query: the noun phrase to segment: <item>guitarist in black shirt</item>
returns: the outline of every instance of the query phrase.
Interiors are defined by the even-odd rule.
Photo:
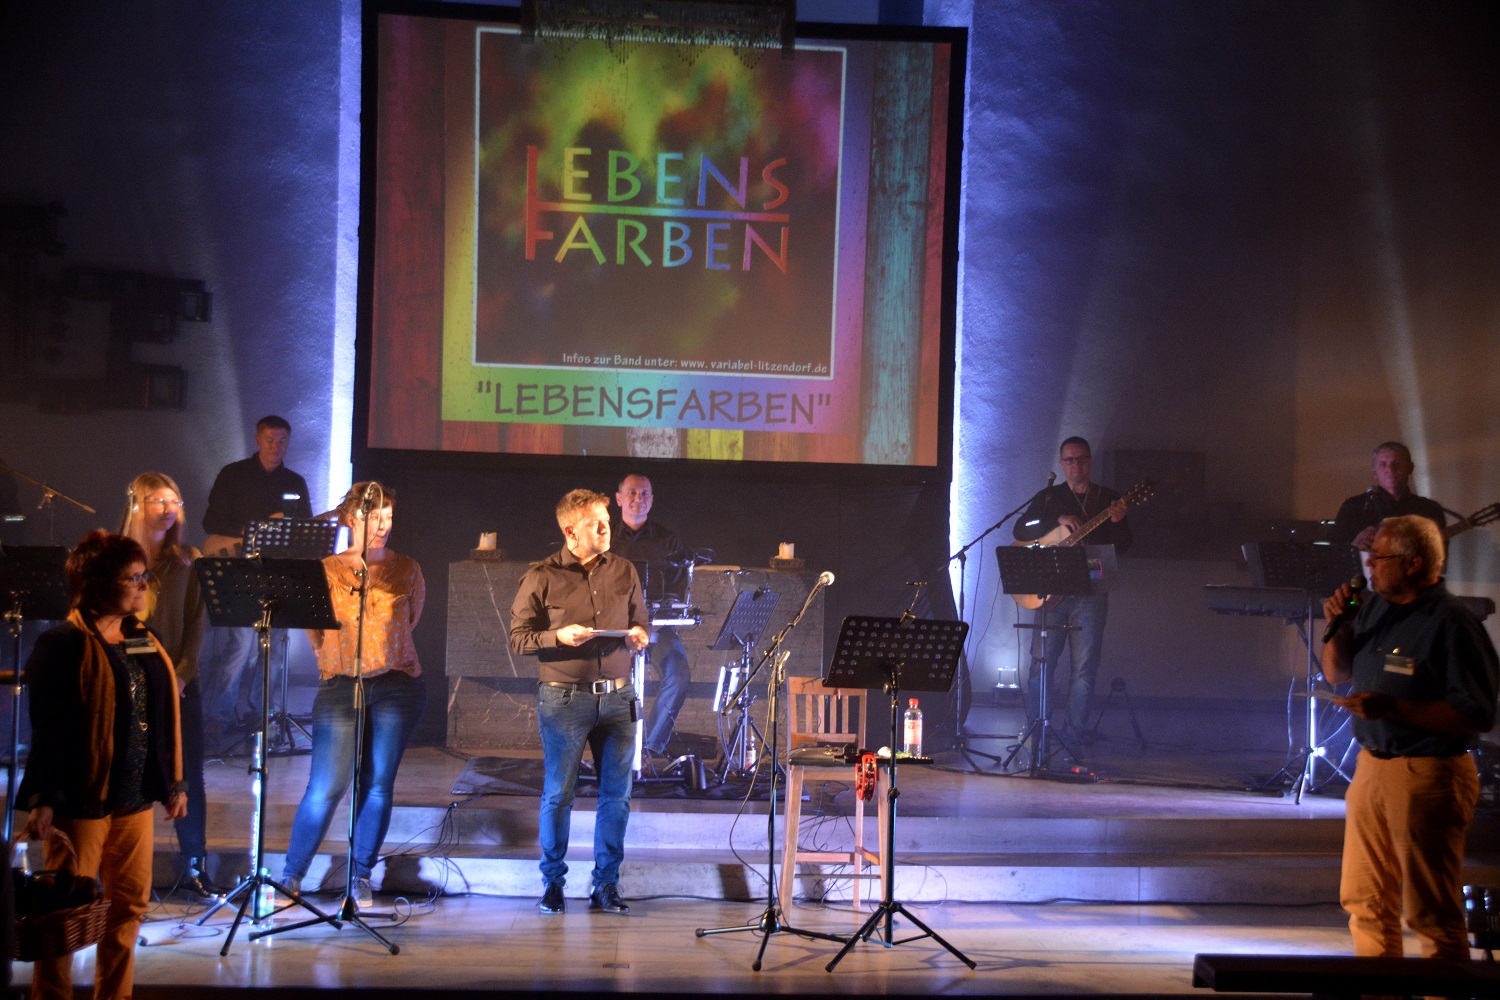
[[[1088,544],[1114,544],[1117,553],[1124,553],[1132,544],[1126,502],[1116,491],[1091,481],[1091,448],[1085,439],[1074,436],[1061,443],[1060,456],[1065,482],[1041,491],[1017,521],[1012,533],[1019,542],[1044,545],[1058,544],[1101,515],[1108,513],[1087,535]],[[1068,685],[1067,728],[1076,736],[1084,735],[1101,657],[1103,636],[1108,610],[1108,595],[1054,597],[1035,605],[1016,598],[1024,606],[1037,608],[1037,623],[1076,625],[1076,631],[1049,631],[1044,645],[1039,633],[1033,640],[1027,686],[1028,712],[1034,719],[1039,712],[1040,699],[1039,680],[1043,655],[1053,669],[1052,678],[1063,676],[1058,668],[1064,635],[1068,638],[1072,674]]]

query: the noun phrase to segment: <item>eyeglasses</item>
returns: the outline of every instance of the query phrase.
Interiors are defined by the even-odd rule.
[[[1077,457],[1066,457],[1060,459],[1061,464],[1071,465],[1091,462],[1091,456],[1086,456]]]
[[[1372,553],[1370,557],[1371,562],[1392,559],[1409,558],[1408,554],[1402,553],[1381,554],[1377,555]]]
[[[155,579],[152,573],[148,571],[132,575],[119,577],[117,582],[124,586],[131,586],[139,588],[149,586]]]
[[[181,510],[185,505],[183,501],[179,499],[174,499],[160,498],[158,499],[151,499],[144,501],[144,505],[148,507],[158,507],[164,512],[168,510]]]

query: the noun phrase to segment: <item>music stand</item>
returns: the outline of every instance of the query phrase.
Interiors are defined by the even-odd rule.
[[[307,560],[324,558],[336,552],[340,523],[334,520],[314,519],[270,518],[248,522],[243,533],[245,555]],[[270,715],[271,729],[267,752],[271,754],[291,754],[299,752],[293,728],[311,743],[312,735],[289,711],[289,649],[284,643],[281,652],[279,709]]]
[[[1076,626],[1051,624],[1047,621],[1048,607],[1053,596],[1085,596],[1096,592],[1089,571],[1089,553],[1083,547],[1001,546],[996,549],[1004,594],[1043,595],[1043,602],[1036,612],[1040,620],[1033,624],[1019,624],[1017,628],[1037,630],[1043,643],[1038,676],[1039,692],[1037,718],[1031,720],[1018,739],[1018,744],[1003,764],[1007,768],[1021,749],[1030,745],[1031,758],[1030,775],[1036,777],[1046,770],[1046,759],[1056,750],[1048,750],[1054,740],[1058,748],[1072,751],[1061,738],[1052,733],[1049,717],[1049,694],[1051,671],[1047,656],[1047,632],[1075,630]]]
[[[8,681],[11,690],[10,751],[7,767],[7,804],[4,821],[4,835],[7,845],[12,841],[14,830],[15,795],[20,741],[19,713],[24,682],[21,660],[21,639],[25,620],[59,620],[67,617],[70,609],[65,570],[68,549],[58,546],[18,547],[0,547],[0,598],[8,596],[10,604],[3,615],[12,640],[14,670],[6,674],[0,672],[0,680]]]
[[[765,737],[749,714],[755,697],[746,690],[750,673],[753,646],[768,627],[780,598],[779,593],[765,589],[739,592],[714,641],[708,648],[715,651],[740,650],[742,678],[739,688],[727,696],[723,703],[715,706],[719,719],[723,765],[720,770],[720,784],[726,781],[731,773],[741,774],[753,771],[755,762],[750,751],[751,746],[765,747]],[[731,708],[738,712],[738,720],[731,726],[728,736],[724,730],[724,713]],[[773,768],[780,763],[773,758]]]
[[[1304,791],[1315,792],[1321,787],[1317,781],[1317,765],[1319,760],[1335,774],[1347,783],[1352,779],[1337,762],[1326,755],[1319,733],[1318,715],[1320,703],[1312,694],[1317,688],[1322,669],[1314,645],[1314,621],[1322,616],[1322,598],[1362,572],[1353,548],[1284,540],[1272,540],[1242,545],[1255,587],[1301,588],[1305,596],[1305,615],[1298,624],[1306,649],[1304,692],[1306,696],[1305,744],[1292,753],[1283,767],[1258,787],[1265,789],[1278,788],[1290,780],[1294,801],[1299,804]]]
[[[882,944],[888,947],[930,937],[973,970],[977,964],[894,899],[896,826],[898,796],[897,765],[901,717],[900,699],[902,691],[950,691],[969,627],[964,622],[909,618],[848,617],[844,619],[831,665],[824,680],[826,686],[885,690],[890,700],[890,751],[883,857],[883,901],[825,969],[831,972],[860,939],[868,940],[883,923]],[[893,937],[893,918],[898,912],[923,932],[897,942]]]
[[[210,622],[219,627],[255,627],[259,641],[263,691],[261,727],[254,737],[252,764],[253,842],[251,874],[198,920],[200,926],[221,908],[240,896],[240,904],[219,955],[226,957],[247,910],[254,907],[253,920],[259,923],[285,907],[275,907],[275,892],[316,915],[319,921],[339,922],[271,878],[264,865],[266,765],[266,749],[270,699],[270,632],[273,625],[289,628],[336,629],[341,627],[333,612],[326,575],[320,561],[296,559],[202,557],[195,564]],[[252,940],[291,926],[251,932],[248,937]],[[273,890],[269,902],[260,900],[262,886]]]

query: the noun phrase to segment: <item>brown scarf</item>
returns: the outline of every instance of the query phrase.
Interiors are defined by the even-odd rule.
[[[104,802],[108,795],[110,769],[114,751],[115,687],[114,677],[108,654],[97,632],[85,619],[81,609],[75,608],[68,614],[68,621],[81,631],[86,639],[79,671],[80,693],[91,750],[85,787],[93,801]],[[152,633],[147,634],[167,670],[170,694],[168,699],[173,738],[172,788],[182,785],[182,772],[179,703],[175,670],[170,658]]]

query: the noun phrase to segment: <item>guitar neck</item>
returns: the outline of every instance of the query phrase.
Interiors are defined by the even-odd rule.
[[[1110,518],[1110,510],[1106,507],[1083,525],[1076,531],[1058,544],[1058,547],[1069,547],[1080,543],[1084,537],[1096,529]]]

